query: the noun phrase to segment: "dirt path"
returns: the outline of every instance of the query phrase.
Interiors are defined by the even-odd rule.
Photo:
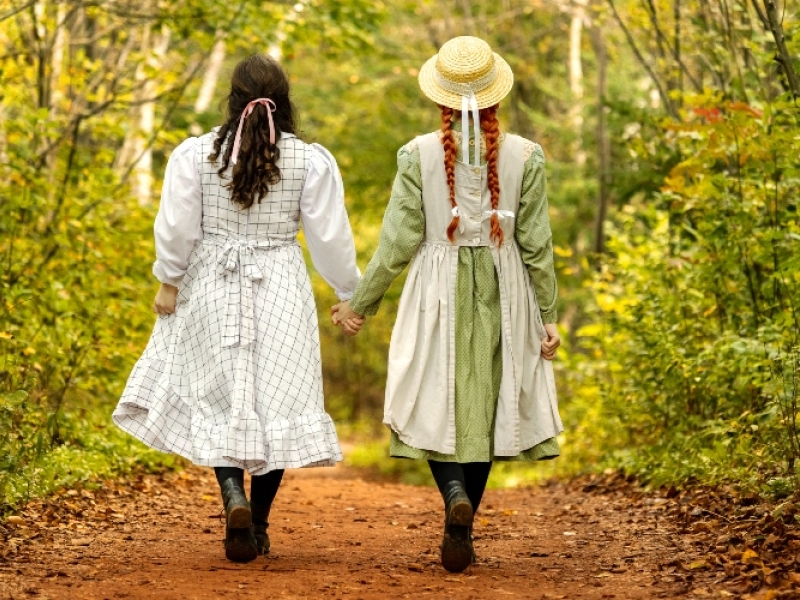
[[[696,557],[691,544],[664,515],[668,500],[645,498],[634,500],[624,493],[604,493],[559,485],[544,488],[488,491],[475,527],[478,562],[461,575],[448,574],[439,566],[437,549],[441,527],[441,500],[434,489],[364,481],[360,472],[339,468],[288,472],[271,517],[272,555],[242,566],[224,561],[222,543],[223,527],[216,484],[209,470],[193,468],[179,474],[143,477],[119,488],[115,483],[93,492],[70,492],[45,504],[35,503],[7,525],[6,548],[0,551],[0,598],[157,598],[161,599],[228,598],[450,598],[462,600],[510,597],[544,599],[623,599],[741,597],[728,591],[713,589],[713,575],[695,574],[674,565],[688,565]]]

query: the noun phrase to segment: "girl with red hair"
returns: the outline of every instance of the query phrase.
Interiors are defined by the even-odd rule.
[[[479,38],[461,37],[448,41],[422,68],[419,78],[422,91],[441,107],[442,129],[416,138],[398,152],[398,172],[384,219],[379,246],[351,300],[332,307],[333,320],[352,336],[359,332],[365,316],[375,314],[390,283],[411,263],[390,345],[384,421],[391,429],[391,456],[427,460],[445,503],[445,522],[441,553],[442,565],[451,572],[464,571],[475,559],[472,543],[472,525],[494,460],[534,461],[558,456],[557,436],[561,430],[551,361],[560,343],[556,325],[556,287],[546,193],[544,157],[540,145],[499,130],[498,104],[511,88],[514,77],[507,63]]]

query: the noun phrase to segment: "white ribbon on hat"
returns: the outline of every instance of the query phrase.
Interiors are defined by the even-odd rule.
[[[469,95],[462,95],[462,147],[463,157],[466,163],[470,165],[469,148],[469,134],[468,130],[469,124],[469,111],[472,110],[474,137],[475,141],[474,152],[474,167],[480,167],[480,118],[477,100],[474,91],[470,91]]]
[[[477,79],[469,82],[455,82],[443,76],[438,70],[434,70],[434,76],[436,83],[449,92],[461,95],[462,99],[462,141],[463,153],[466,163],[470,164],[468,149],[468,125],[469,113],[471,109],[473,116],[473,123],[475,139],[474,166],[480,167],[480,122],[479,111],[475,91],[479,92],[494,83],[498,73],[497,65],[493,64],[489,72]]]

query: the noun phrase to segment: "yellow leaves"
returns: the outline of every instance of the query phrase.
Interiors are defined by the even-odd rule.
[[[756,551],[751,549],[746,549],[743,553],[740,561],[744,564],[757,565],[761,564],[761,560],[759,556]]]
[[[31,347],[26,347],[26,348],[22,350],[23,355],[28,356],[30,356],[36,353],[35,349]]]
[[[559,257],[568,258],[573,256],[573,252],[572,248],[568,247],[561,247],[556,245],[553,249],[554,253]]]
[[[686,182],[685,178],[681,175],[669,175],[664,179],[664,184],[661,188],[662,192],[673,191],[671,192],[679,193],[683,192],[686,188]]]
[[[0,331],[0,339],[12,339],[13,337],[13,335],[11,333],[3,331]]]
[[[577,337],[598,337],[604,332],[605,326],[601,323],[591,323],[593,324],[586,325],[577,330]]]
[[[703,317],[708,317],[714,313],[717,309],[717,305],[715,304],[709,308],[703,313]]]

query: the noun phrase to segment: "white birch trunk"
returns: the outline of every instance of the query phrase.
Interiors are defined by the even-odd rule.
[[[52,51],[50,85],[51,92],[49,105],[51,118],[53,118],[58,105],[63,98],[63,93],[60,85],[60,81],[62,72],[64,52],[66,41],[66,26],[67,6],[65,2],[58,4],[56,20],[56,28]]]
[[[139,108],[139,125],[133,148],[133,157],[138,157],[133,171],[134,179],[134,192],[141,206],[152,203],[153,195],[152,150],[149,139],[153,136],[155,121],[155,103],[153,99],[156,92],[155,82],[151,79],[146,79],[144,69],[141,65],[137,73],[137,80],[141,81],[141,98],[143,102]],[[170,31],[168,27],[162,26],[161,33],[155,37],[151,53],[147,60],[151,67],[159,67],[166,53],[170,37]]]
[[[217,33],[217,40],[212,49],[199,93],[194,106],[195,113],[203,113],[208,109],[214,96],[214,92],[217,84],[226,53],[226,46],[224,38],[221,33]]]
[[[586,162],[586,153],[583,147],[583,126],[584,122],[583,113],[584,97],[583,74],[581,56],[582,34],[583,24],[586,17],[585,4],[584,0],[576,0],[572,12],[569,48],[569,71],[570,87],[572,94],[573,104],[569,112],[569,121],[572,127],[575,138],[573,145],[573,154],[577,165],[582,168]]]

